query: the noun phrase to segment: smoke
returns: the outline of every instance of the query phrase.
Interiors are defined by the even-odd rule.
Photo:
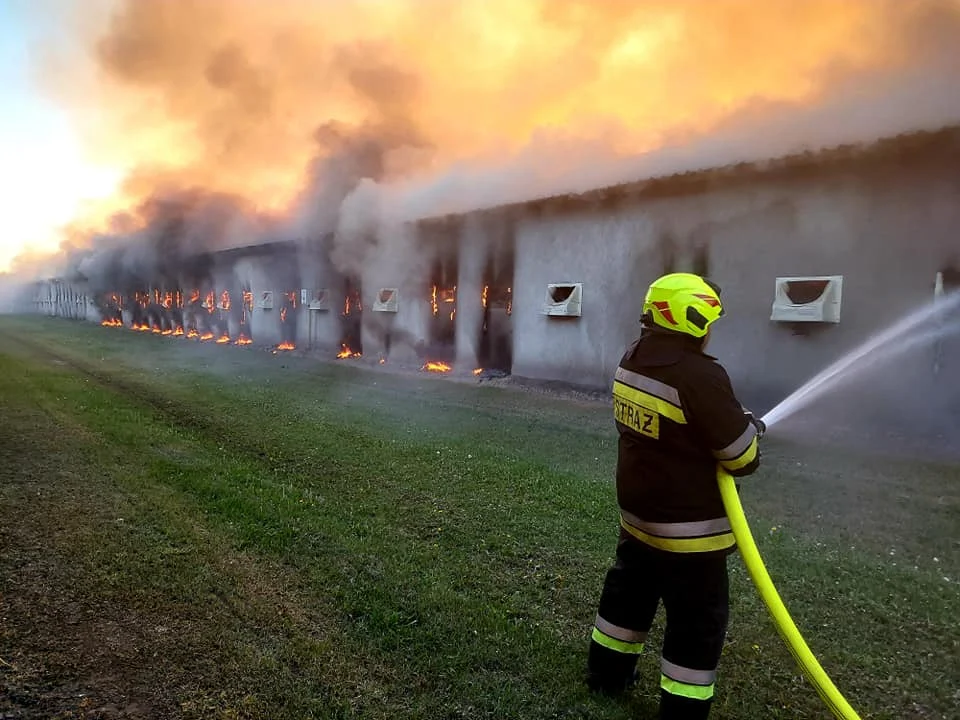
[[[87,248],[75,270],[105,283],[170,267],[194,252],[269,240],[334,238],[330,252],[340,271],[352,273],[381,257],[402,258],[408,239],[398,226],[406,221],[690,170],[951,124],[960,119],[960,4],[955,0],[701,0],[607,0],[395,0],[389,3],[354,0],[215,0],[193,3],[120,0],[106,24],[74,23],[78,58],[68,50],[46,67],[52,90],[70,112],[92,158],[130,171],[113,205],[80,220],[69,236],[72,248]]]

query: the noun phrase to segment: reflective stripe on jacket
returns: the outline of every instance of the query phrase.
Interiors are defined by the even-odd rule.
[[[617,489],[622,528],[634,538],[657,549],[678,553],[731,551],[736,545],[724,510],[716,479],[717,462],[736,476],[748,475],[758,468],[760,456],[756,432],[736,398],[727,373],[715,359],[702,352],[698,343],[684,336],[646,331],[624,355],[616,372],[613,385],[614,416],[619,434]]]

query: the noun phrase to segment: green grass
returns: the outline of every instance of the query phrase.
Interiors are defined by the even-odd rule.
[[[581,681],[591,621],[617,530],[613,485],[615,436],[607,407],[543,395],[237,348],[210,346],[69,322],[3,317],[0,321],[0,456],[2,460],[0,577],[5,588],[0,629],[0,686],[23,717],[94,717],[93,712],[185,718],[622,718],[656,716],[660,616],[635,695],[619,703],[589,696]],[[767,566],[802,633],[834,681],[864,718],[960,718],[960,543],[960,468],[800,447],[770,437],[760,475],[744,482],[743,501]],[[822,718],[828,715],[784,648],[737,558],[731,563],[733,608],[713,716],[717,718]]]

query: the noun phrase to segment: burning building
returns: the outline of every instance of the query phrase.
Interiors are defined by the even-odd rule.
[[[896,136],[864,146],[844,146],[772,160],[655,177],[578,194],[561,195],[407,223],[391,245],[373,247],[355,275],[340,271],[324,243],[270,243],[213,252],[176,274],[122,276],[121,291],[88,300],[81,282],[53,281],[34,288],[33,308],[40,312],[172,330],[180,324],[188,331],[329,351],[331,357],[379,357],[412,364],[445,363],[463,372],[490,367],[524,377],[606,387],[624,349],[636,335],[644,290],[658,274],[694,270],[719,282],[728,311],[712,340],[711,351],[722,359],[745,399],[761,407],[786,394],[830,361],[903,313],[957,284],[960,223],[960,127]],[[960,368],[960,347],[949,342],[938,344],[936,360],[920,353],[897,366],[903,381],[928,386]]]

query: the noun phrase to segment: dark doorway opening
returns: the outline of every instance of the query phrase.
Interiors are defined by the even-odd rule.
[[[357,356],[363,353],[362,340],[362,319],[363,307],[361,295],[361,284],[359,278],[352,276],[348,276],[343,279],[342,289],[343,304],[340,313],[340,321],[341,353],[350,353],[346,356]]]
[[[496,371],[509,374],[512,370],[512,323],[514,267],[515,260],[512,247],[490,256],[484,272],[481,300],[483,312],[478,348],[478,361],[483,371]]]

